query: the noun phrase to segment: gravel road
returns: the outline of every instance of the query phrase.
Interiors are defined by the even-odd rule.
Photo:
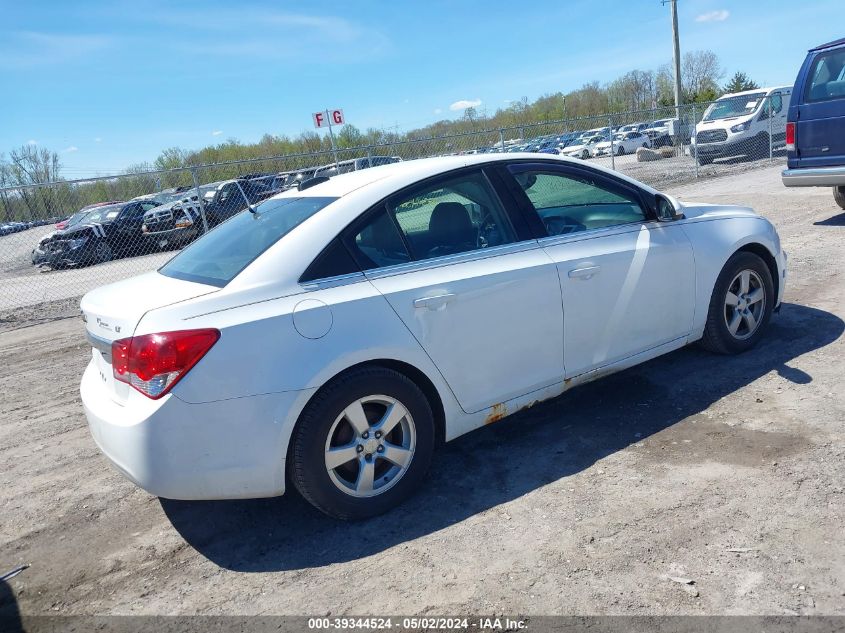
[[[791,259],[786,302],[761,345],[751,353],[725,359],[691,347],[583,387],[444,446],[421,493],[393,513],[364,523],[344,524],[321,516],[292,493],[280,499],[203,503],[159,500],[134,487],[110,467],[89,437],[78,396],[78,380],[90,354],[78,319],[57,321],[0,334],[0,573],[26,562],[32,565],[0,589],[1,612],[16,604],[22,614],[442,614],[471,613],[592,614],[845,614],[845,391],[841,388],[845,367],[845,218],[828,189],[785,190],[776,167],[668,189],[682,200],[749,204],[775,222]]]

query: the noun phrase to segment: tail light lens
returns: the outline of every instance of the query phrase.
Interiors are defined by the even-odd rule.
[[[116,380],[126,383],[151,399],[161,398],[207,353],[220,337],[220,332],[215,329],[197,329],[144,335],[117,340],[112,343],[112,357],[113,373]]]
[[[786,151],[795,151],[796,147],[795,140],[796,142],[796,130],[794,122],[788,122],[786,125]]]

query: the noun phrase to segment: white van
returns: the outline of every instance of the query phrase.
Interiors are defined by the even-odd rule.
[[[743,155],[752,159],[768,157],[771,137],[773,147],[785,145],[786,118],[792,91],[792,85],[758,89],[724,95],[714,102],[705,110],[702,120],[695,127],[695,136],[691,142],[690,152],[701,165],[712,163],[715,158]]]

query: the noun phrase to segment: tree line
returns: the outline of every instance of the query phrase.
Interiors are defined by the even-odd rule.
[[[305,131],[295,136],[266,134],[256,143],[244,143],[234,139],[195,150],[173,147],[163,150],[154,161],[130,165],[124,172],[131,176],[71,184],[61,179],[61,163],[57,153],[38,146],[27,145],[0,156],[0,221],[43,218],[65,215],[86,204],[109,200],[123,200],[169,187],[193,185],[193,175],[185,168],[197,167],[198,181],[204,183],[236,177],[248,172],[272,172],[293,170],[314,166],[316,153],[318,164],[326,164],[334,161],[329,138],[314,131]],[[499,129],[511,130],[506,138],[518,136],[536,136],[560,131],[560,126],[543,129],[542,122],[568,121],[567,129],[587,129],[607,124],[590,118],[618,114],[615,120],[624,123],[645,118],[644,114],[631,114],[624,122],[621,113],[635,113],[652,110],[652,119],[674,115],[674,85],[671,65],[667,63],[654,70],[633,70],[606,84],[591,82],[567,93],[559,92],[544,95],[529,103],[527,96],[491,113],[485,108],[467,108],[459,118],[442,120],[402,133],[375,128],[363,131],[350,124],[345,125],[334,135],[339,160],[379,154],[397,155],[403,158],[455,153],[499,143]],[[681,69],[683,101],[687,103],[706,103],[724,94],[759,87],[742,72],[736,72],[724,86],[719,85],[726,72],[717,55],[709,50],[687,52],[682,58]],[[48,182],[56,186],[27,189],[30,185]],[[251,159],[266,159],[256,163],[226,164]],[[179,170],[170,173],[152,174],[147,172]]]

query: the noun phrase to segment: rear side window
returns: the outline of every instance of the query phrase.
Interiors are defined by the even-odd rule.
[[[817,55],[810,69],[804,95],[804,102],[824,101],[832,99],[845,98],[845,48],[824,52]]]
[[[187,247],[158,270],[163,275],[179,279],[223,287],[265,251],[301,223],[337,199],[333,197],[302,197],[298,198],[279,198],[266,201],[255,207],[256,213],[245,212],[235,216]]]

